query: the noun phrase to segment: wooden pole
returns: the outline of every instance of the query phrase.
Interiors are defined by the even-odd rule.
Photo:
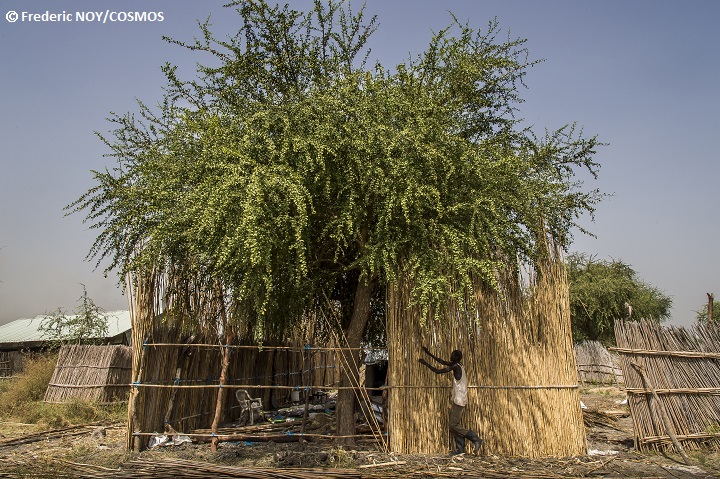
[[[216,404],[215,413],[211,428],[213,438],[211,444],[211,448],[213,452],[217,452],[218,443],[217,432],[221,419],[225,402],[226,388],[223,388],[227,381],[227,375],[229,367],[229,362],[230,348],[223,348],[222,357],[222,367],[219,381],[220,387],[218,390],[218,394]]]
[[[305,398],[303,417],[301,429],[301,433],[304,434],[306,430],[306,426],[308,417],[308,413],[310,396],[310,391],[306,386],[305,393]],[[303,372],[308,371],[307,376],[302,382],[307,385],[310,384],[310,366],[307,360],[308,353],[303,351],[302,356],[302,367]],[[303,376],[301,374],[301,379]]]
[[[677,438],[672,429],[671,423],[668,417],[663,404],[661,402],[653,386],[645,374],[645,368],[637,363],[631,363],[631,365],[639,374],[645,388],[650,391],[653,398],[652,402],[648,400],[649,405],[651,408],[653,403],[657,406],[655,408],[661,418],[666,433],[670,438],[676,448],[680,453],[686,465],[690,465],[690,460]]]
[[[713,321],[714,313],[713,309],[714,307],[714,294],[712,293],[706,293],[708,298],[708,304],[707,311],[708,319],[708,323],[710,323]]]
[[[225,404],[226,388],[222,387],[226,385],[229,367],[231,350],[228,346],[233,343],[234,337],[229,324],[227,316],[224,296],[221,284],[218,284],[217,289],[223,328],[225,335],[225,347],[222,348],[222,364],[216,406],[215,413],[211,428],[212,435],[211,450],[216,453],[219,441],[217,437],[217,430],[223,415],[223,409]],[[252,416],[252,409],[250,412]]]

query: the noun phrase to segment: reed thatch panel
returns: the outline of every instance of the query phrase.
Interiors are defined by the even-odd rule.
[[[685,448],[697,448],[702,443],[717,449],[720,444],[720,327],[714,323],[699,325],[689,329],[678,327],[665,327],[654,321],[643,320],[638,322],[615,321],[615,333],[628,396],[628,403],[634,424],[636,448],[640,450],[674,448],[663,424],[660,408],[664,410],[669,419],[672,431]],[[658,404],[643,383],[642,378],[632,364],[642,367],[651,387],[656,390],[660,400]]]
[[[390,402],[389,429],[391,450],[403,453],[447,453],[450,439],[448,429],[451,377],[439,377],[418,363],[423,344],[436,354],[448,358],[452,349],[460,349],[464,355],[463,361],[471,387],[463,423],[485,439],[484,453],[491,454],[532,457],[577,455],[586,453],[586,446],[570,327],[568,289],[564,266],[557,261],[538,277],[529,291],[518,287],[519,278],[509,277],[502,283],[504,298],[488,287],[478,284],[475,289],[475,297],[461,305],[449,303],[441,320],[421,324],[420,310],[409,305],[409,281],[389,291],[388,334]]]
[[[624,383],[622,371],[619,365],[619,359],[617,354],[610,351],[598,341],[592,341],[586,340],[574,345],[578,375],[580,383],[614,384],[619,385]]]
[[[55,369],[43,399],[47,402],[65,402],[75,400],[91,401],[104,403],[127,399],[129,391],[129,385],[131,377],[131,349],[126,346],[120,346],[67,345],[61,347]]]

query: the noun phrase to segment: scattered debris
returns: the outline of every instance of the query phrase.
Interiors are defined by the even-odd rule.
[[[177,446],[186,443],[191,443],[192,441],[189,436],[180,434],[169,435],[161,434],[157,434],[159,435],[152,436],[148,444],[148,448],[153,448],[159,446]]]
[[[590,449],[592,450],[588,450],[588,455],[591,456],[600,456],[617,455],[619,451],[613,450],[604,450]]]

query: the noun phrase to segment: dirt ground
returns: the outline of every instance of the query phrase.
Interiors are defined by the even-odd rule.
[[[535,460],[466,455],[454,456],[413,456],[382,453],[371,443],[345,449],[324,441],[281,443],[221,443],[217,452],[211,452],[209,444],[186,443],[177,446],[157,447],[139,454],[125,452],[125,425],[94,425],[53,433],[39,431],[35,425],[0,423],[0,477],[84,477],[88,478],[113,477],[315,477],[319,475],[348,474],[335,477],[401,477],[532,478],[573,478],[578,477],[601,478],[720,478],[720,452],[707,450],[687,451],[693,463],[686,466],[679,455],[658,453],[642,454],[634,451],[632,423],[627,406],[619,404],[625,395],[619,388],[596,387],[581,389],[581,397],[590,412],[588,416],[602,419],[613,418],[609,426],[597,424],[587,428],[588,456]],[[207,463],[208,471],[192,476],[184,475],[189,468],[187,460]],[[150,463],[163,464],[175,468],[176,473],[149,472]],[[240,475],[237,468],[246,468],[247,475]],[[233,466],[235,473],[229,474],[225,466]],[[269,471],[276,471],[282,475],[272,475]]]

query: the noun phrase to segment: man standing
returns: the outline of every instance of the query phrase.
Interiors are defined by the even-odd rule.
[[[449,362],[437,357],[430,352],[427,347],[423,346],[421,350],[439,363],[445,366],[444,368],[437,368],[431,365],[423,358],[419,359],[419,362],[427,367],[436,374],[453,373],[452,406],[449,423],[451,433],[455,438],[456,451],[451,454],[462,454],[465,450],[465,439],[471,440],[474,444],[474,453],[477,455],[480,451],[481,446],[483,442],[474,431],[461,427],[461,420],[467,401],[467,377],[460,361],[462,360],[462,352],[456,349],[451,353]]]

